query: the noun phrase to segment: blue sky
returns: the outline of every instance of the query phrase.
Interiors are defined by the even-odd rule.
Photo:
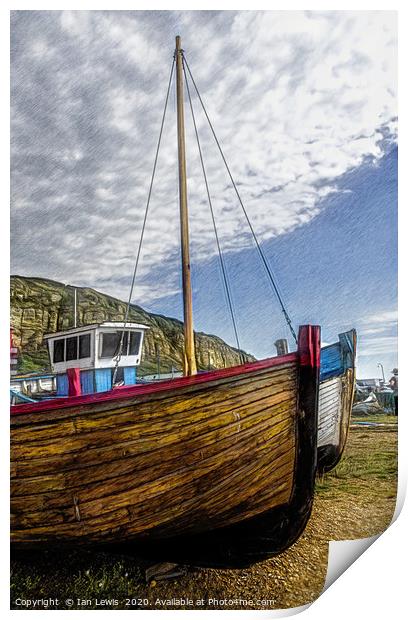
[[[341,178],[338,183],[339,189],[347,190],[326,199],[320,214],[308,224],[286,235],[264,244],[264,250],[276,276],[294,325],[305,323],[315,323],[322,325],[322,340],[326,343],[335,341],[339,332],[355,327],[358,331],[359,346],[358,369],[361,376],[381,376],[376,363],[382,362],[386,375],[397,365],[396,335],[397,331],[397,148],[392,148],[378,163],[368,162]],[[273,344],[276,338],[284,336],[293,345],[275,296],[264,274],[264,269],[254,248],[228,256],[227,262],[241,345],[259,357],[267,356],[275,352]],[[234,345],[234,339],[217,257],[193,268],[195,326],[200,330],[221,335]],[[152,311],[182,317],[181,296],[176,295],[148,306]]]
[[[309,322],[322,324],[324,342],[335,340],[340,331],[355,326],[360,334],[358,367],[361,376],[378,375],[377,362],[382,362],[387,373],[396,363],[396,171],[397,115],[396,77],[397,29],[394,11],[12,11],[11,24],[11,269],[14,274],[46,277],[78,286],[89,286],[127,300],[144,210],[176,34],[181,34],[184,49],[256,231],[275,272],[294,324]],[[194,103],[220,237],[231,281],[242,347],[260,357],[274,353],[273,340],[288,333],[278,306],[270,290],[203,115]],[[148,309],[181,317],[175,94],[173,84],[133,301]],[[191,248],[196,328],[217,334],[234,344],[222,290],[213,232],[191,122],[186,110]]]

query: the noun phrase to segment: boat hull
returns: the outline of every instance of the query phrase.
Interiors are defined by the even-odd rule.
[[[67,546],[75,545],[134,548],[134,552],[151,557],[208,566],[243,566],[278,553],[297,539],[306,524],[312,505],[317,456],[317,403],[319,368],[319,329],[306,326],[300,329],[298,353],[215,372],[151,385],[115,390],[104,394],[15,407],[12,419],[12,543],[22,548],[50,545]]]
[[[333,469],[339,462],[343,453],[347,439],[354,396],[355,378],[356,332],[352,330],[344,334],[340,334],[338,342],[322,348],[321,355],[318,425],[318,469],[320,473]]]

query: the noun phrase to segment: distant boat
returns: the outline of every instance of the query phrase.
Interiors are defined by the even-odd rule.
[[[355,382],[356,331],[353,329],[348,332],[339,334],[339,342],[321,348],[321,360],[318,423],[318,470],[322,472],[331,470],[337,465],[343,453],[349,429],[354,396]]]
[[[75,327],[44,335],[48,350],[51,373],[32,373],[24,375],[12,375],[10,379],[10,391],[13,405],[26,396],[36,401],[70,395],[99,393],[113,388],[113,376],[116,368],[115,382],[118,384],[133,385],[138,382],[137,369],[140,364],[144,336],[147,326],[129,322],[125,325],[123,321],[104,321],[104,322]],[[124,328],[123,353],[116,366],[116,358]]]
[[[125,386],[95,394],[86,394],[14,406],[11,419],[12,493],[11,543],[28,548],[47,545],[86,546],[134,545],[138,552],[154,557],[205,566],[246,566],[281,552],[299,537],[311,513],[317,458],[317,419],[320,359],[320,326],[303,325],[299,328],[297,350],[289,354],[219,370],[196,374],[191,295],[184,134],[183,82],[184,54],[177,36],[176,51],[179,182],[184,310],[184,377],[142,385]],[[74,368],[68,371],[69,388],[80,391],[80,378]],[[120,337],[120,360],[124,336]],[[122,333],[128,328],[126,316]]]

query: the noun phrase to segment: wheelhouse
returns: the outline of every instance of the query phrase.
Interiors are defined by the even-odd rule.
[[[120,345],[123,333],[122,351],[118,364],[118,369],[116,375],[116,382],[122,382],[126,384],[136,384],[137,368],[140,364],[144,335],[148,327],[142,324],[117,322],[103,322],[44,335],[47,344],[52,370],[57,376],[57,395],[62,396],[68,394],[68,387],[67,370],[78,367],[80,373],[82,393],[89,393],[110,390],[112,386],[113,375],[120,350]]]

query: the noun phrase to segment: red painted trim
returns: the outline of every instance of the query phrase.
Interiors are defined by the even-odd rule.
[[[313,368],[320,368],[320,326],[308,325],[304,325],[299,327],[298,348],[299,357],[301,366],[310,366]]]
[[[75,396],[79,396],[82,394],[80,376],[80,368],[67,368],[68,384],[68,395],[71,397]]]
[[[12,406],[11,411],[13,415],[62,409],[67,407],[85,405],[90,405],[96,403],[132,398],[136,396],[156,393],[168,390],[172,391],[179,388],[206,383],[243,374],[247,374],[297,361],[299,355],[295,352],[286,355],[253,362],[229,368],[202,373],[193,376],[167,380],[150,384],[140,384],[132,386],[124,386],[102,393],[68,397]]]

